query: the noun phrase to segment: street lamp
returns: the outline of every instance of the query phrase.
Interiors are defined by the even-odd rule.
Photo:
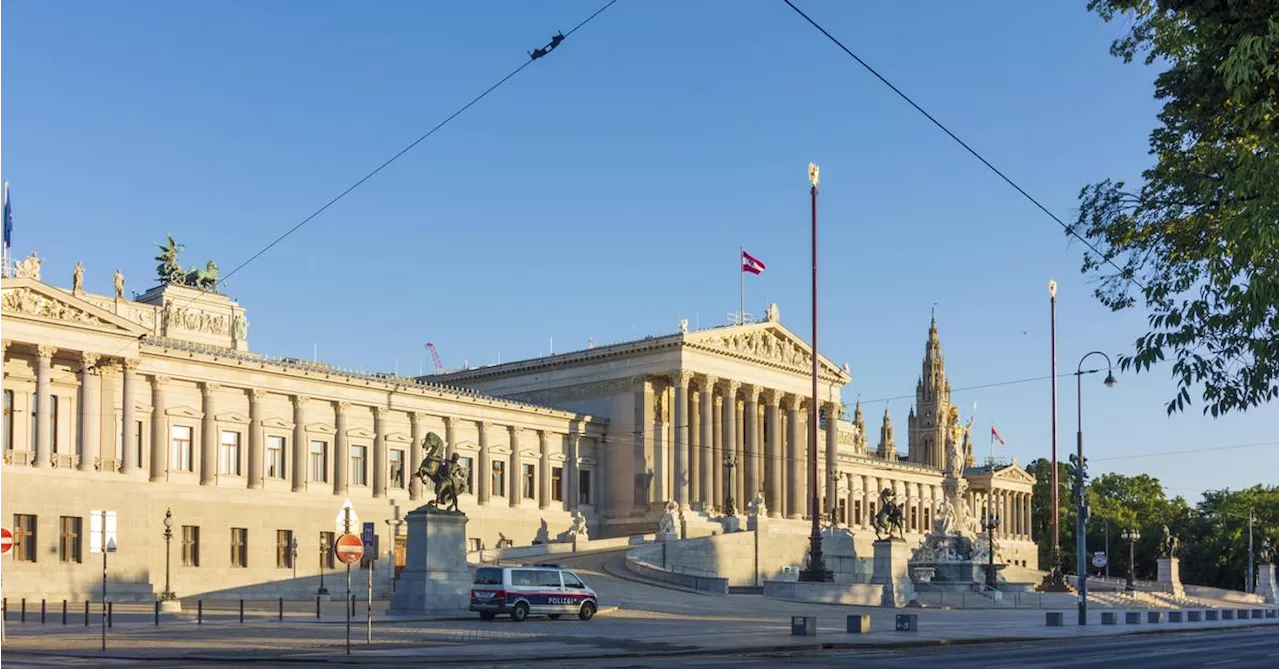
[[[838,527],[840,523],[840,519],[838,515],[839,503],[837,496],[837,489],[841,476],[840,472],[832,471],[829,477],[830,481],[828,491],[830,522],[833,527]],[[835,429],[833,425],[832,429]]]
[[[317,592],[318,595],[329,595],[329,591],[326,588],[324,582],[324,576],[326,560],[326,554],[332,549],[327,543],[322,532],[319,542],[320,581],[319,588]]]
[[[817,208],[819,179],[819,168],[815,163],[809,163],[808,177],[811,184],[811,317],[812,324],[811,343],[811,419],[808,424],[809,440],[808,460],[809,470],[808,484],[810,489],[811,527],[810,542],[806,566],[799,575],[799,582],[832,582],[832,574],[826,567],[823,556],[820,520],[822,513],[818,492],[820,480],[818,474],[818,432],[819,386],[818,372],[819,358],[818,325],[818,228]]]
[[[726,455],[723,462],[725,469],[725,516],[736,516],[736,511],[732,494],[733,482],[733,470],[737,463],[737,459],[735,455]]]
[[[171,509],[167,508],[163,521],[164,531],[163,535],[166,543],[166,556],[165,587],[159,598],[163,601],[171,601],[177,599],[175,593],[170,589],[171,555],[172,524],[173,524]]]
[[[997,585],[996,571],[994,559],[995,554],[994,531],[1000,524],[1000,516],[997,514],[992,514],[989,506],[984,509],[984,517],[982,523],[983,529],[987,532],[988,538],[988,563],[986,573],[986,588],[990,590],[997,590]]]
[[[1077,574],[1079,590],[1078,599],[1078,625],[1087,625],[1087,590],[1086,543],[1085,531],[1087,512],[1085,502],[1085,486],[1086,468],[1083,453],[1082,410],[1082,376],[1087,373],[1093,373],[1099,370],[1083,370],[1083,362],[1092,355],[1102,355],[1107,362],[1108,372],[1103,384],[1113,388],[1117,382],[1113,375],[1109,356],[1100,351],[1092,351],[1082,356],[1075,374],[1077,381],[1077,460],[1076,464],[1077,532]]]
[[[1140,538],[1140,532],[1135,528],[1122,530],[1121,538],[1129,543],[1129,565],[1125,591],[1129,594],[1133,594],[1135,590],[1135,567],[1134,562],[1135,548],[1135,544]]]

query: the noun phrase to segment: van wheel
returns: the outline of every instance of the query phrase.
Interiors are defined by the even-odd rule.
[[[517,622],[522,622],[527,619],[529,612],[529,605],[525,602],[522,601],[515,604],[510,615],[512,621]]]
[[[596,612],[596,605],[591,602],[585,602],[581,607],[578,616],[580,620],[586,621],[592,619]]]
[[[550,614],[549,613],[548,618],[552,620],[558,620],[561,618],[561,614]]]
[[[480,612],[479,615],[482,620],[487,621],[491,621],[495,619],[495,614],[491,612]]]

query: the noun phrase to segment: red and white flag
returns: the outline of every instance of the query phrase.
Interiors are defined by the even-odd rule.
[[[766,268],[765,264],[761,261],[744,251],[742,253],[742,271],[758,275]]]
[[[998,442],[1005,446],[1005,442],[996,429],[993,424],[991,427],[991,435],[993,440],[1000,441]]]

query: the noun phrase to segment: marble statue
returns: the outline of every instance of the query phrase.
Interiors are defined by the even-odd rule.
[[[766,501],[763,493],[758,491],[748,506],[748,511],[749,515],[759,516],[763,516],[767,515]]]
[[[571,525],[568,533],[573,540],[589,541],[587,522],[585,515],[577,510],[571,513]]]
[[[124,293],[125,281],[124,276],[119,268],[117,268],[113,276],[113,280],[115,292],[115,297],[118,301],[124,299]]]
[[[234,334],[236,339],[242,341],[246,340],[249,323],[247,319],[243,313],[238,313],[235,315],[234,328]]]
[[[667,535],[676,535],[678,532],[677,528],[679,513],[679,506],[673,501],[669,501],[666,506],[664,514],[660,520],[659,525],[659,533]]]
[[[15,263],[14,275],[18,278],[28,278],[40,280],[41,265],[43,261],[33,250],[27,257]]]
[[[84,292],[83,284],[84,276],[84,268],[81,261],[77,261],[73,270],[73,293],[79,294]]]

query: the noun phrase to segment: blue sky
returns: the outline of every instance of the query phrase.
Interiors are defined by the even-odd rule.
[[[449,366],[510,360],[570,349],[674,331],[682,317],[707,327],[738,307],[738,246],[767,262],[766,273],[747,279],[751,310],[777,300],[784,323],[808,338],[808,162],[821,165],[821,345],[826,355],[853,368],[846,402],[912,394],[935,302],[949,371],[955,388],[1048,375],[1048,279],[1059,281],[1059,370],[1068,371],[1091,349],[1120,353],[1145,330],[1142,312],[1111,313],[1097,302],[1079,268],[1082,247],[778,1],[621,1],[562,45],[230,280],[227,291],[250,311],[252,348],[270,355],[320,358],[342,367],[417,373],[431,340]],[[106,293],[117,265],[138,292],[152,284],[154,242],[171,232],[186,248],[184,263],[235,266],[526,59],[525,53],[595,11],[602,0],[407,3],[269,2],[5,3],[2,27],[3,177],[13,182],[17,254],[36,248],[46,259],[46,279],[68,286],[74,262],[85,263],[89,290]],[[1079,2],[883,3],[808,1],[799,5],[1066,221],[1074,218],[1079,187],[1105,177],[1134,178],[1150,162],[1145,143],[1158,109],[1151,97],[1154,70],[1117,61],[1106,50],[1123,27],[1103,23]],[[1106,390],[1095,376],[1085,387],[1086,451],[1098,470],[1154,474],[1175,494],[1277,481],[1276,404],[1215,420],[1193,411],[1169,419],[1162,408],[1175,389],[1159,369]],[[1048,454],[1049,385],[1044,381],[954,393],[966,409],[978,401],[978,425],[996,424],[1021,463]],[[1068,378],[1060,384],[1060,449],[1074,449],[1075,388]],[[911,399],[888,400],[903,449]],[[873,432],[886,401],[866,404]],[[1216,451],[1210,448],[1259,442],[1268,446]]]

